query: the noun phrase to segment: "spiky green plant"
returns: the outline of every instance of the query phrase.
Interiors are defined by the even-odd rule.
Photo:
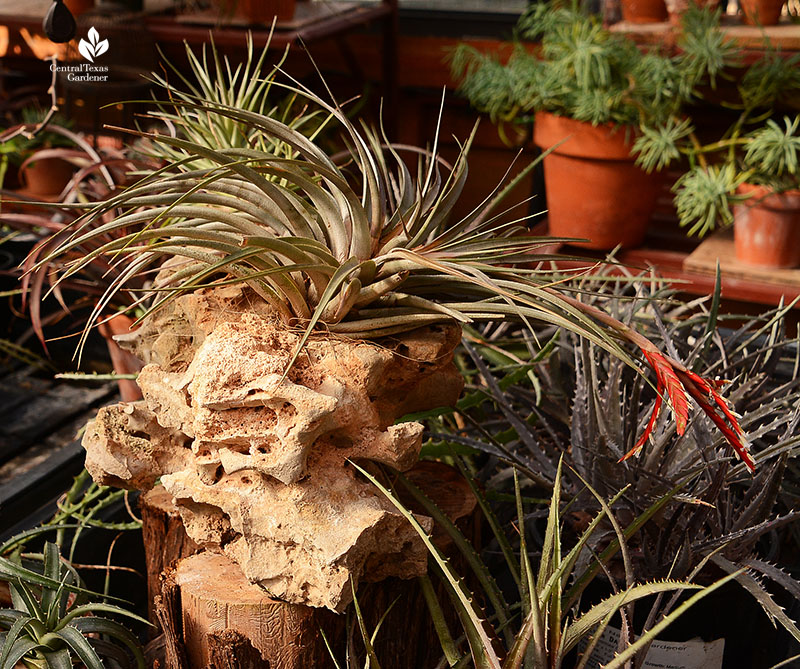
[[[120,623],[102,615],[109,614],[122,616],[148,625],[147,621],[117,605],[88,600],[95,594],[86,590],[74,568],[62,558],[55,543],[46,542],[42,553],[22,553],[20,549],[31,537],[54,528],[38,528],[9,539],[0,548],[0,556],[10,552],[9,557],[0,557],[0,579],[8,582],[13,605],[12,609],[0,609],[0,636],[0,668],[9,669],[21,665],[29,669],[68,669],[77,661],[88,669],[137,667],[144,669],[145,663],[140,643],[137,638]]]
[[[724,577],[709,587],[702,588],[687,581],[665,580],[638,584],[632,578],[627,543],[646,519],[657,513],[672,495],[665,496],[624,530],[616,519],[610,507],[626,493],[623,489],[607,501],[584,481],[584,491],[600,505],[600,509],[572,544],[567,544],[561,528],[566,506],[562,506],[560,482],[562,467],[559,463],[550,500],[538,570],[533,566],[526,537],[526,524],[520,482],[514,474],[516,514],[514,531],[519,537],[518,557],[514,555],[510,539],[504,532],[475,484],[470,484],[478,496],[506,560],[505,566],[516,584],[518,597],[514,606],[509,605],[490,571],[475,550],[433,502],[400,475],[400,480],[453,539],[470,565],[484,597],[491,603],[493,615],[488,618],[464,579],[440,552],[415,517],[389,488],[365,470],[356,466],[392,503],[410,522],[429,549],[432,566],[445,585],[450,602],[457,613],[464,633],[461,639],[454,639],[427,576],[422,578],[422,588],[442,644],[444,659],[440,666],[465,666],[468,659],[477,669],[560,669],[581,644],[586,644],[575,666],[582,669],[603,632],[616,615],[629,622],[625,609],[637,600],[666,592],[697,591],[677,609],[657,622],[635,640],[624,635],[619,657],[606,666],[621,667],[626,659],[646,651],[651,641],[691,606],[739,574]],[[623,589],[616,590],[607,598],[583,611],[579,603],[581,595],[596,573],[619,551],[624,557],[629,580]],[[611,522],[617,535],[601,556],[589,549],[589,543],[604,520]],[[462,646],[466,643],[469,650],[465,656]],[[521,621],[514,620],[521,612]]]
[[[734,579],[763,609],[767,618],[800,640],[800,629],[774,598],[775,587],[798,599],[800,584],[758,545],[768,533],[795,525],[800,514],[782,488],[797,479],[786,467],[800,451],[800,351],[798,338],[785,336],[792,305],[783,305],[734,329],[720,329],[731,322],[719,313],[719,283],[713,296],[687,305],[675,299],[675,291],[660,285],[631,287],[607,285],[591,299],[695,369],[702,368],[731,381],[723,391],[733,410],[743,414],[742,425],[753,441],[760,467],[756,477],[745,476],[746,464],[718,456],[722,441],[711,421],[693,419],[680,437],[672,421],[659,420],[660,396],[641,378],[571,334],[551,337],[546,357],[526,346],[524,332],[497,332],[493,329],[465,344],[468,393],[458,406],[460,421],[442,414],[431,427],[435,441],[468,450],[478,462],[499,460],[534,478],[539,486],[554,485],[559,458],[569,464],[560,480],[564,496],[575,496],[584,488],[584,479],[605,496],[613,495],[623,484],[631,487],[612,507],[621,518],[640,518],[656,500],[671,496],[629,541],[637,581],[670,576],[710,582],[716,570],[744,570]],[[590,547],[600,553],[614,530],[606,521]],[[595,513],[601,506],[586,497],[572,508],[579,513]],[[659,601],[651,618],[675,605],[668,599]],[[537,395],[528,379],[532,375],[548,391]],[[489,465],[483,465],[496,481],[500,478]]]
[[[185,139],[205,148],[254,149],[279,157],[295,158],[295,151],[291,146],[247,123],[209,111],[179,104],[202,100],[276,118],[313,139],[324,128],[325,122],[318,110],[312,109],[294,113],[297,96],[278,89],[277,95],[273,86],[275,73],[279,70],[286,56],[271,66],[265,75],[267,56],[270,51],[271,33],[259,55],[255,54],[252,34],[248,33],[245,62],[233,65],[226,56],[221,56],[215,46],[212,34],[210,44],[205,44],[197,55],[187,43],[185,50],[189,69],[179,68],[166,59],[167,70],[181,85],[170,81],[170,77],[152,73],[151,80],[166,93],[170,102],[163,104],[156,101],[158,109],[150,114],[149,121],[158,121],[158,128],[165,127],[168,135]],[[152,157],[181,169],[185,160],[190,159],[190,169],[215,166],[215,162],[198,160],[181,147],[161,142],[143,141],[137,148]]]
[[[295,358],[313,331],[354,338],[373,339],[444,321],[539,320],[577,332],[628,363],[636,365],[620,342],[633,342],[665,371],[675,363],[627,326],[553,286],[566,279],[536,262],[548,259],[536,250],[553,239],[520,236],[520,223],[500,223],[491,212],[532,165],[461,220],[451,220],[451,213],[465,185],[470,137],[446,174],[435,143],[431,151],[419,151],[415,177],[395,148],[373,130],[359,131],[338,105],[324,101],[296,83],[284,86],[305,98],[335,121],[350,151],[340,165],[295,128],[269,116],[218,102],[173,100],[174,107],[230,119],[291,148],[297,157],[276,156],[262,148],[212,147],[184,138],[137,132],[149,140],[183,152],[179,172],[172,162],[96,205],[72,204],[70,210],[83,210],[57,248],[34,267],[66,255],[76,259],[60,273],[56,286],[102,258],[113,268],[114,275],[87,322],[81,342],[115,298],[171,260],[169,271],[160,273],[137,299],[145,317],[185,293],[210,286],[241,282],[270,305],[287,326],[304,329]],[[677,367],[666,392],[679,399],[685,373]],[[740,434],[733,418],[730,434]],[[687,404],[678,405],[683,417]]]

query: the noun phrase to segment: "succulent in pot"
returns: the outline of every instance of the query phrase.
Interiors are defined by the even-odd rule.
[[[782,117],[775,111],[800,87],[799,56],[768,51],[748,66],[741,68],[736,47],[726,39],[717,25],[719,16],[690,11],[686,18],[687,23],[707,23],[708,43],[716,53],[717,73],[726,76],[739,66],[734,98],[726,102],[726,106],[738,112],[731,124],[720,131],[712,141],[702,141],[692,119],[678,115],[670,116],[660,123],[644,126],[635,144],[639,164],[648,171],[659,170],[678,160],[687,160],[688,170],[674,183],[675,203],[680,224],[689,228],[689,234],[704,235],[719,225],[736,224],[737,258],[746,263],[777,267],[796,265],[800,260],[796,255],[780,253],[784,247],[797,248],[791,237],[797,226],[789,223],[796,209],[798,134],[799,117]],[[772,232],[765,221],[778,211],[780,221]]]
[[[664,0],[623,0],[621,3],[621,9],[623,20],[632,23],[648,23],[664,21],[668,17],[667,9]]]
[[[744,23],[751,25],[759,25],[764,26],[775,25],[779,23],[784,3],[784,0],[740,0],[739,5],[742,12]]]
[[[28,195],[40,198],[58,196],[66,187],[76,170],[85,164],[85,155],[73,141],[74,135],[70,129],[71,124],[65,119],[55,114],[50,115],[47,125],[41,131],[34,133],[30,131],[41,123],[46,114],[39,107],[27,107],[22,110],[22,123],[8,128],[0,135],[0,186],[4,185],[8,169],[12,167],[16,169],[19,183]]]
[[[519,36],[527,40],[540,41],[542,46],[532,53],[520,42],[506,64],[463,44],[452,55],[453,74],[461,81],[460,90],[478,110],[489,114],[495,122],[533,123],[534,142],[547,152],[544,167],[550,233],[557,236],[583,238],[586,246],[608,249],[618,245],[635,246],[642,242],[660,185],[657,177],[635,166],[634,144],[642,124],[657,125],[678,114],[699,85],[713,77],[715,50],[706,46],[704,23],[681,37],[681,54],[672,56],[656,48],[643,54],[631,40],[605,30],[597,17],[561,5],[535,4],[518,21]]]

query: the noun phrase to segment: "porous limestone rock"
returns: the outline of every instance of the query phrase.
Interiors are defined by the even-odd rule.
[[[373,343],[315,333],[289,368],[303,334],[280,323],[266,304],[241,287],[228,287],[181,296],[146,320],[138,331],[119,339],[146,363],[138,379],[145,400],[132,405],[119,404],[102,410],[86,431],[87,466],[97,481],[147,490],[158,477],[176,499],[189,536],[199,544],[223,551],[240,565],[248,578],[288,601],[341,610],[351,599],[349,578],[378,580],[390,576],[412,577],[425,572],[425,548],[413,528],[375,488],[357,475],[349,460],[376,461],[404,471],[417,462],[423,426],[415,422],[395,422],[406,413],[454,404],[463,383],[451,360],[461,332],[456,325],[433,326]]]

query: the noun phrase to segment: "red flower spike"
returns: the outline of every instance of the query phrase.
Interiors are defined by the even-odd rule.
[[[657,351],[642,350],[643,355],[653,368],[656,374],[658,395],[656,399],[653,413],[643,434],[632,449],[620,461],[625,460],[639,452],[651,433],[658,413],[661,407],[663,395],[666,392],[675,415],[677,434],[684,434],[688,421],[688,394],[720,430],[730,446],[751,472],[755,472],[755,462],[749,452],[749,448],[743,431],[735,414],[717,390],[728,382],[723,380],[707,380]]]
[[[686,395],[686,391],[673,366],[664,355],[656,351],[649,353],[642,351],[655,370],[659,384],[666,393],[675,416],[677,432],[680,436],[684,434],[688,421],[688,401]]]
[[[663,398],[662,394],[663,390],[663,386],[659,383],[657,390],[657,394],[653,411],[644,432],[631,450],[617,461],[622,462],[639,453],[645,443],[650,435],[654,427],[662,405]]]

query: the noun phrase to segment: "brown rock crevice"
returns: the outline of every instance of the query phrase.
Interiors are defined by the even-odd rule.
[[[149,490],[158,478],[176,501],[190,538],[198,544],[223,552],[240,565],[245,575],[279,599],[340,610],[351,600],[350,579],[378,580],[388,576],[413,577],[425,572],[427,558],[424,546],[412,527],[376,489],[358,476],[348,460],[369,460],[407,471],[418,459],[423,427],[417,422],[396,422],[406,413],[454,404],[464,384],[451,360],[461,332],[456,325],[433,326],[379,344],[314,334],[284,379],[285,372],[302,334],[288,329],[242,288],[230,287],[182,296],[146,320],[140,329],[120,342],[147,363],[138,378],[144,401],[105,407],[88,427],[84,438],[89,472],[101,483]],[[430,530],[431,519],[420,520]]]

